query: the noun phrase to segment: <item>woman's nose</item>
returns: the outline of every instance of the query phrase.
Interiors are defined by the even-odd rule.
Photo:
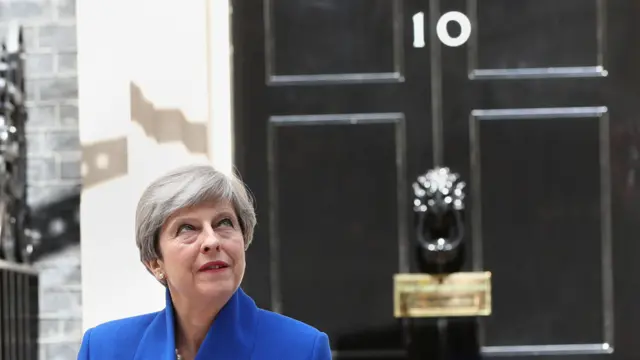
[[[220,250],[220,240],[214,230],[209,226],[204,228],[203,234],[201,234],[204,238],[202,242],[201,248],[201,252],[206,253],[214,249],[218,251]]]

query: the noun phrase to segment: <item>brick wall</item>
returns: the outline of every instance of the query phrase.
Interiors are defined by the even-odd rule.
[[[42,235],[41,244],[37,251],[37,266],[41,272],[40,293],[41,321],[40,360],[74,360],[81,340],[81,293],[78,212],[80,185],[80,164],[81,154],[78,135],[75,5],[75,0],[0,0],[0,32],[4,35],[8,21],[17,20],[25,27],[29,121],[27,126],[29,154],[28,182],[29,190],[29,203],[33,206],[36,227]]]

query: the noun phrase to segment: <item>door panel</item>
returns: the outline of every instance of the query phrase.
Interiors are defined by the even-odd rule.
[[[399,258],[398,230],[399,207],[398,180],[404,181],[403,166],[396,161],[404,162],[404,120],[401,114],[363,114],[359,116],[285,116],[271,119],[270,178],[272,201],[270,237],[273,265],[280,265],[272,279],[272,307],[296,318],[305,319],[337,337],[365,332],[385,331],[389,334],[370,346],[377,348],[402,348],[400,325],[384,311],[379,310],[393,307],[392,297],[379,295],[389,293],[391,289],[388,279],[397,271]],[[378,206],[370,206],[373,198]]]
[[[320,0],[316,1],[296,0],[264,0],[266,64],[268,80],[271,85],[335,83],[398,81],[402,81],[403,55],[401,18],[402,6],[401,0]]]
[[[607,117],[563,118],[555,113],[544,119],[544,113],[537,113],[529,119],[518,118],[516,113],[496,119],[485,113],[471,118],[474,123],[472,132],[479,155],[471,172],[473,181],[482,195],[472,215],[480,218],[472,235],[476,251],[481,252],[483,267],[493,272],[493,314],[484,321],[485,344],[492,346],[554,345],[604,342],[604,320],[612,315],[611,306],[603,307],[603,300],[609,300],[611,288],[610,274],[602,271],[611,265],[611,238],[608,224],[602,222],[608,218],[610,186],[601,189],[600,180],[609,173],[599,165],[600,156],[608,158],[608,140],[600,147],[600,129],[608,126]]]
[[[604,1],[590,0],[522,0],[517,2],[506,0],[470,0],[460,10],[469,16],[475,26],[472,40],[465,49],[473,62],[468,65],[472,71],[491,69],[505,70],[510,69],[539,69],[551,67],[585,67],[602,65],[599,56],[603,51],[603,38],[598,36],[598,29],[603,29]]]

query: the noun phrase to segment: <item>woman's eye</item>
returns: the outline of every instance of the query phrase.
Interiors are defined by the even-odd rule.
[[[234,225],[233,221],[231,219],[227,218],[226,218],[222,220],[217,224],[220,226],[228,226],[233,227]]]
[[[177,234],[180,234],[186,231],[191,231],[196,229],[191,225],[187,224],[180,225],[177,231]]]

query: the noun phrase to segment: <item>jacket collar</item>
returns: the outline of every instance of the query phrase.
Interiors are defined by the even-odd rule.
[[[212,358],[242,360],[250,358],[255,338],[258,309],[254,301],[239,288],[221,310],[209,330],[196,356],[196,360],[202,360]],[[136,353],[135,360],[159,359],[164,360],[175,360],[175,343],[174,310],[168,288],[165,295],[166,299],[166,306],[152,321],[143,335]]]

